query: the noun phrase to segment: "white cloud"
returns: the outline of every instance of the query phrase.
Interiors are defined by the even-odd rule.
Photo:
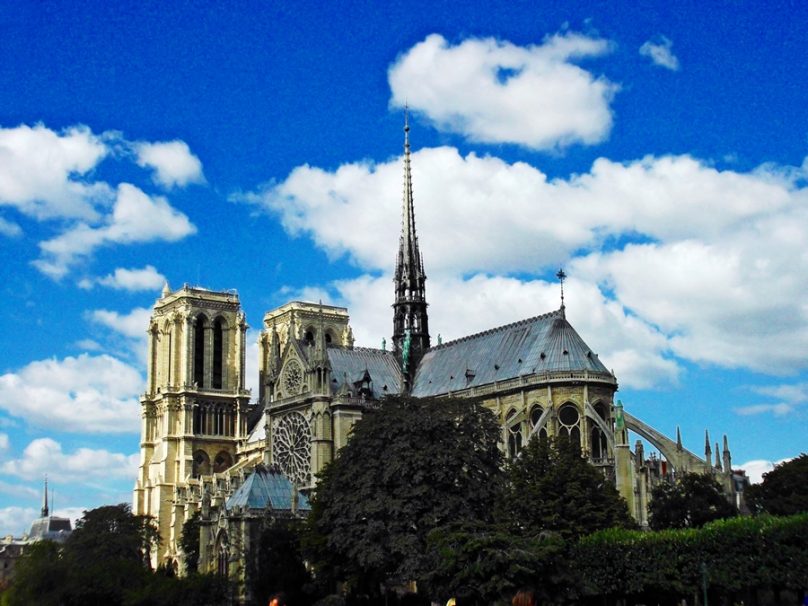
[[[21,227],[17,224],[0,217],[0,235],[12,238],[22,235],[22,231]]]
[[[135,339],[145,339],[146,332],[148,328],[151,315],[151,309],[145,308],[136,308],[127,314],[120,314],[119,312],[108,310],[94,310],[90,314],[92,320],[105,326],[127,337]]]
[[[31,507],[8,506],[0,509],[0,537],[10,536],[19,537],[30,529],[31,522],[39,516],[39,511]]]
[[[126,455],[119,453],[113,453],[103,449],[78,448],[72,453],[64,452],[60,444],[51,438],[39,438],[30,442],[19,459],[13,459],[2,464],[0,468],[5,473],[22,478],[43,477],[48,474],[49,479],[60,483],[71,482],[86,482],[97,479],[135,478],[139,460],[139,454]]]
[[[739,467],[744,470],[751,483],[756,484],[763,481],[763,475],[773,470],[776,465],[782,464],[792,459],[787,458],[775,462],[764,460],[752,460],[742,464]]]
[[[603,77],[597,77],[572,62],[577,60],[604,55],[611,49],[607,41],[573,33],[547,37],[542,44],[523,47],[491,38],[466,40],[454,46],[439,34],[432,34],[399,57],[389,69],[388,78],[392,93],[391,104],[398,107],[408,104],[415,111],[421,113],[440,129],[461,134],[472,140],[489,143],[513,143],[535,149],[551,149],[576,143],[591,144],[600,142],[608,136],[612,123],[611,100],[618,87]]]
[[[666,37],[661,36],[658,43],[647,41],[640,47],[639,51],[640,55],[647,57],[656,65],[673,71],[677,71],[681,68],[678,58],[672,53],[672,41]]]
[[[40,271],[53,278],[61,278],[81,259],[90,255],[99,247],[105,245],[143,243],[158,241],[176,241],[196,232],[196,228],[183,213],[173,208],[164,197],[150,196],[131,184],[123,183],[118,186],[116,199],[111,215],[105,218],[105,224],[100,227],[93,227],[85,223],[80,223],[55,238],[40,243],[42,257],[33,263]]]
[[[84,279],[79,282],[79,287],[85,289],[91,289],[95,284],[105,286],[117,290],[124,290],[132,292],[138,291],[159,290],[166,283],[166,278],[151,265],[148,265],[143,268],[137,269],[116,268],[113,273],[106,276],[94,279]]]
[[[205,183],[201,161],[191,152],[189,147],[185,142],[178,140],[167,142],[157,142],[153,143],[141,142],[132,144],[137,158],[137,164],[142,167],[147,167],[154,170],[153,178],[155,182],[167,188],[177,186],[182,187],[191,183]]]
[[[800,406],[808,402],[808,383],[797,383],[793,384],[784,384],[768,386],[760,386],[752,387],[752,391],[777,400],[773,402],[752,405],[736,408],[735,412],[743,416],[771,413],[777,416],[785,416],[792,413]]]
[[[420,149],[412,158],[418,232],[431,288],[450,277],[537,271],[565,264],[569,274],[602,294],[603,303],[594,307],[617,306],[613,314],[644,328],[638,334],[651,335],[643,346],[610,347],[614,362],[600,349],[604,362],[628,368],[641,361],[655,365],[646,376],[673,379],[679,373],[673,358],[781,374],[806,368],[806,359],[801,353],[808,336],[808,309],[800,276],[808,275],[804,242],[808,240],[808,190],[801,179],[805,168],[765,166],[751,172],[721,170],[689,156],[648,157],[624,164],[598,158],[587,173],[551,180],[533,166],[470,154],[464,157],[453,148]],[[363,269],[391,273],[395,256],[389,245],[398,239],[402,171],[401,158],[382,163],[348,163],[331,172],[308,166],[296,167],[287,179],[240,198],[279,215],[286,230],[293,235],[307,235],[333,258],[345,254]],[[639,376],[628,379],[632,385],[643,384]],[[339,229],[349,223],[354,229]]]
[[[751,416],[760,414],[771,413],[777,416],[785,416],[793,412],[794,408],[791,404],[783,403],[778,403],[776,404],[761,404],[738,407],[734,409],[736,413],[742,416]]]
[[[0,453],[2,453],[8,450],[10,444],[8,435],[4,433],[0,433]]]
[[[83,354],[76,357],[67,357],[61,360],[53,359],[32,362],[17,372],[0,375],[0,407],[13,416],[23,418],[34,426],[73,432],[138,433],[140,423],[140,408],[138,398],[143,389],[143,379],[136,369],[108,355],[94,356]]]
[[[85,178],[109,152],[107,146],[85,126],[75,126],[58,133],[39,124],[32,127],[25,125],[12,128],[0,128],[0,205],[12,206],[21,212],[37,219],[70,218],[94,220],[98,215],[94,204],[108,200],[110,193],[106,184],[87,182]]]

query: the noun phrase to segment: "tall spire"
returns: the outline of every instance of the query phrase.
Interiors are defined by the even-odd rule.
[[[403,355],[405,339],[409,336],[409,344],[407,360],[408,378],[412,375],[423,352],[430,347],[430,343],[425,286],[426,277],[417,238],[414,211],[408,114],[405,107],[404,144],[404,183],[402,205],[402,225],[394,279],[395,289],[393,338],[392,342],[394,350],[399,357]]]
[[[48,497],[48,488],[47,475],[45,476],[44,489],[43,506],[41,510],[41,516],[39,517],[45,518],[49,516]]]

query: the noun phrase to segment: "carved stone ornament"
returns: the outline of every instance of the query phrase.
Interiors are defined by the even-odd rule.
[[[300,394],[302,382],[302,370],[299,363],[293,359],[285,366],[283,378],[283,388],[288,396]]]

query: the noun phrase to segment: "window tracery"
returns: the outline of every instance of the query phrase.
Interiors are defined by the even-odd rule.
[[[273,460],[291,481],[300,486],[308,486],[311,482],[311,458],[310,454],[311,432],[309,424],[303,415],[297,412],[293,412],[285,415],[276,420],[272,434]]]

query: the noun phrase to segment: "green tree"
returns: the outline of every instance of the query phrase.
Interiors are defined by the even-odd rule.
[[[747,502],[751,510],[756,513],[768,513],[774,515],[791,515],[808,511],[808,454],[804,453],[798,457],[789,461],[776,465],[772,471],[764,474],[762,483],[750,486],[747,490],[746,495]]]
[[[614,527],[634,527],[625,502],[618,493],[613,483],[582,457],[579,447],[567,439],[550,440],[533,437],[517,458],[508,465],[506,496],[503,502],[503,521],[511,526],[516,533],[535,536],[541,533],[557,533],[565,539],[574,538],[602,529]]]
[[[319,568],[357,585],[362,581],[366,592],[378,591],[379,585],[421,579],[430,566],[427,537],[430,532],[454,521],[490,521],[493,508],[500,495],[501,455],[498,447],[499,429],[493,414],[476,401],[466,399],[389,397],[384,400],[378,410],[368,412],[355,426],[350,440],[321,476],[313,503],[308,544],[313,550],[312,559]]]
[[[184,522],[180,545],[184,555],[184,562],[186,574],[191,575],[196,574],[198,570],[198,566],[200,547],[200,511],[195,511],[189,519]]]
[[[249,576],[253,598],[259,604],[266,604],[270,596],[278,591],[288,594],[290,604],[299,604],[305,601],[304,595],[312,578],[307,570],[301,552],[300,521],[288,519],[268,520],[261,533],[254,561],[254,569],[250,571]]]
[[[51,541],[40,541],[26,548],[15,568],[13,582],[4,596],[5,603],[11,606],[26,606],[32,604],[37,604],[43,606],[56,606],[64,603],[65,583],[68,576],[68,569],[61,555],[61,546]]]
[[[711,521],[735,516],[739,512],[726,498],[718,482],[710,475],[686,472],[678,475],[675,481],[665,481],[653,488],[649,505],[649,525],[653,530],[684,528],[698,528]]]

